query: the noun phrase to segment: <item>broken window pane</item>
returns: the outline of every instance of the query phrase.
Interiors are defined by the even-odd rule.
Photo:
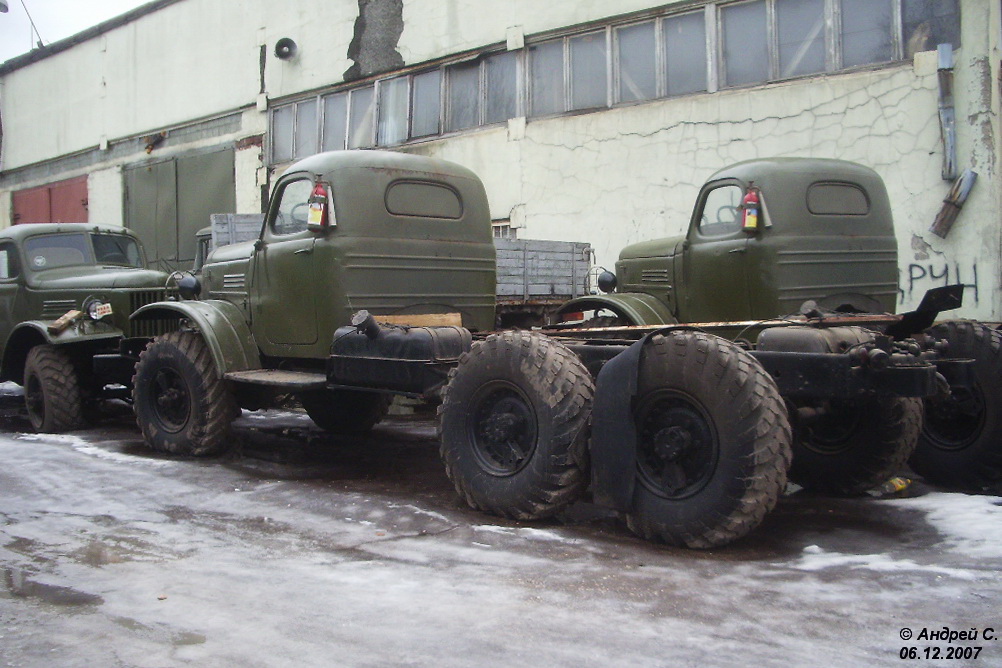
[[[649,100],[657,96],[656,47],[655,23],[651,22],[642,24],[616,29],[616,39],[619,67],[619,89],[618,100],[622,102]]]
[[[466,129],[477,125],[479,114],[479,62],[455,65],[447,68],[449,86],[448,91],[447,122],[446,129],[450,131]]]
[[[570,39],[571,77],[571,109],[575,110],[607,106],[607,64],[606,33],[601,31]]]
[[[350,149],[364,148],[373,146],[374,105],[374,89],[372,85],[363,88],[352,90],[350,94],[350,121],[348,143]]]
[[[776,5],[780,71],[780,77],[787,77],[817,73],[825,71],[825,0],[777,0]]]
[[[530,59],[531,115],[536,116],[552,114],[564,111],[563,64],[563,44],[562,39],[537,45],[530,48],[529,53]]]
[[[893,0],[841,0],[842,48],[844,67],[852,67],[860,65],[890,61],[893,57],[892,34]]]
[[[949,43],[955,49],[961,46],[960,27],[960,10],[958,0],[903,0],[902,8],[903,30],[906,57],[911,58],[916,52],[934,50],[941,43]]]
[[[408,84],[407,77],[400,77],[379,82],[379,115],[377,144],[382,146],[398,144],[406,140],[407,136]]]
[[[324,97],[324,116],[322,142],[322,147],[324,151],[344,149],[347,123],[347,92]]]
[[[702,11],[663,19],[663,33],[665,44],[667,79],[667,91],[669,95],[677,95],[703,91],[707,90],[707,73],[705,23],[704,13]]]
[[[272,149],[272,162],[279,163],[289,161],[293,156],[294,104],[282,107],[276,108],[272,115],[271,139]]]
[[[769,77],[769,64],[766,4],[764,0],[755,1],[721,8],[721,25],[723,33],[723,54],[726,85],[731,86],[749,84],[766,81]]]
[[[517,107],[517,61],[515,52],[507,52],[491,56],[485,60],[486,76],[486,97],[485,120],[487,124],[502,122],[518,116]]]
[[[296,106],[296,124],[295,157],[300,158],[315,154],[318,146],[318,108],[317,99],[300,102]]]
[[[413,91],[412,93],[413,101],[411,137],[421,137],[440,133],[441,81],[441,70],[437,69],[414,76],[412,82]]]

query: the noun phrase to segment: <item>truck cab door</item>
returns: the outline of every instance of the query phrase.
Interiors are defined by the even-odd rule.
[[[318,338],[316,303],[317,293],[324,286],[316,284],[314,248],[317,234],[308,229],[309,200],[314,187],[314,181],[309,174],[294,174],[283,179],[276,187],[275,198],[269,211],[262,238],[257,245],[253,263],[253,297],[254,303],[252,319],[255,335],[267,354],[290,354],[292,346],[307,346],[316,343]]]
[[[17,308],[18,295],[21,290],[20,269],[20,264],[16,245],[12,242],[0,243],[0,355],[12,330],[19,319]],[[15,379],[18,383],[21,379]]]
[[[700,193],[686,240],[685,259],[683,263],[683,290],[679,297],[680,321],[685,322],[712,322],[744,320],[750,318],[749,285],[755,277],[748,276],[748,246],[756,241],[741,229],[742,212],[741,205],[745,187],[735,181],[708,183]]]

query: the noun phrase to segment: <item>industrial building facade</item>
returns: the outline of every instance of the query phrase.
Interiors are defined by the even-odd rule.
[[[913,308],[927,288],[957,281],[966,284],[964,316],[1002,321],[1002,178],[1000,174],[1000,0],[767,0],[654,2],[647,0],[507,0],[362,0],[336,3],[199,0],[158,0],[79,35],[0,65],[0,224],[60,220],[81,220],[134,227],[161,264],[183,268],[194,258],[194,231],[207,225],[209,213],[262,211],[274,176],[296,159],[324,150],[386,148],[446,158],[472,168],[486,183],[497,235],[590,242],[598,263],[611,267],[620,248],[635,241],[680,233],[686,228],[698,186],[716,169],[737,161],[771,155],[851,159],[876,169],[888,185],[899,237],[899,307]],[[943,237],[928,231],[956,179],[967,169],[978,177],[951,231]]]

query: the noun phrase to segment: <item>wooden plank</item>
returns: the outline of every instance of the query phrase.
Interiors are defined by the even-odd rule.
[[[437,313],[435,314],[386,315],[373,315],[377,322],[395,325],[418,327],[453,326],[458,327],[462,327],[462,318],[460,313]]]

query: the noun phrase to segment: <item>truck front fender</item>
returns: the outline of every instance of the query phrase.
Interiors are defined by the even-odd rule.
[[[131,320],[142,320],[172,318],[188,320],[204,339],[213,357],[217,373],[221,377],[228,372],[249,370],[261,368],[260,355],[256,342],[240,309],[232,303],[220,300],[193,301],[158,302],[141,307],[131,316]]]
[[[29,351],[33,346],[46,344],[59,345],[68,345],[81,344],[110,339],[119,339],[123,337],[123,331],[103,322],[91,320],[85,316],[56,334],[48,330],[55,320],[35,320],[22,322],[11,332],[3,347],[3,358],[0,364],[0,381],[12,381],[20,383],[23,377],[24,366]]]
[[[564,304],[558,309],[557,314],[561,314],[603,309],[614,312],[618,317],[627,321],[629,325],[663,325],[676,324],[677,321],[665,305],[655,297],[644,293],[615,293],[606,295],[589,295],[570,300]]]

